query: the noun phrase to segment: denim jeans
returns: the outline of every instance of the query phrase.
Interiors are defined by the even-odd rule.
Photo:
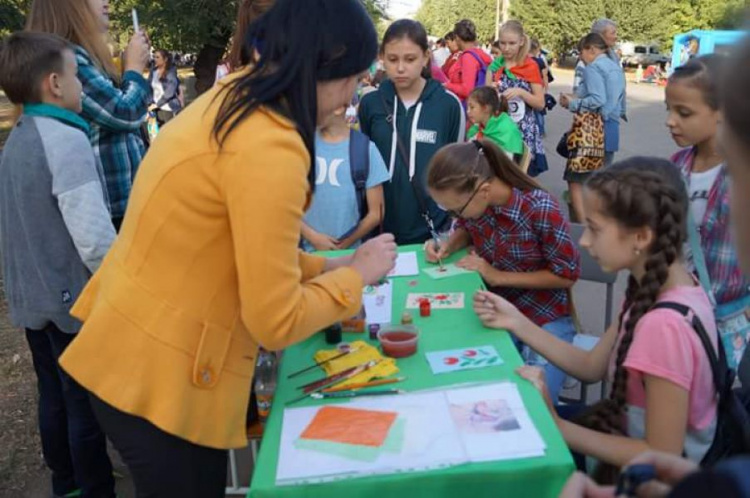
[[[518,342],[516,345],[519,349],[526,365],[543,367],[546,374],[546,381],[553,404],[557,404],[560,391],[567,376],[564,372],[555,366],[549,363],[547,359],[539,354],[523,343]],[[572,344],[576,332],[574,322],[570,316],[566,316],[552,322],[545,324],[542,328],[559,339]]]
[[[539,130],[540,135],[543,136],[546,134],[545,127],[545,115],[543,112],[539,111],[534,111],[535,117]]]
[[[38,417],[44,459],[52,474],[52,488],[54,495],[62,496],[80,488],[83,497],[115,497],[114,480],[111,463],[106,450],[106,440],[92,411],[87,392],[58,366],[58,359],[76,335],[61,332],[54,324],[49,324],[44,330],[26,329],[26,336],[31,352],[38,383],[39,398]]]

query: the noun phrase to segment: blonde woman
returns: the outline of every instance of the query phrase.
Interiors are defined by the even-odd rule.
[[[96,155],[102,164],[113,223],[118,230],[126,209],[134,177],[145,152],[145,146],[141,136],[141,127],[152,99],[151,86],[143,75],[149,59],[149,42],[144,32],[135,33],[124,53],[123,74],[116,68],[106,43],[106,36],[109,26],[109,0],[33,0],[27,23],[27,30],[57,34],[74,44],[78,66],[78,76],[83,86],[82,116],[90,126],[89,136]]]

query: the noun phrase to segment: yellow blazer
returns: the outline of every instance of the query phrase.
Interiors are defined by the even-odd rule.
[[[218,87],[203,95],[163,129],[139,168],[122,230],[98,272],[93,277],[71,311],[85,325],[60,360],[62,367],[83,386],[116,409],[145,418],[166,432],[199,445],[216,448],[235,448],[247,445],[244,423],[258,347],[277,350],[299,342],[334,322],[355,315],[361,306],[362,277],[349,267],[323,273],[325,259],[299,252],[298,247],[303,213],[311,198],[307,178],[311,160],[293,123],[267,109],[258,110],[236,128],[220,150],[210,134],[220,101],[214,101]]]

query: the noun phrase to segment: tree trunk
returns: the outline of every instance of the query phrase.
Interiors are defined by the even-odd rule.
[[[196,96],[200,95],[212,87],[215,81],[216,69],[225,51],[224,47],[226,43],[218,47],[215,43],[206,43],[201,49],[198,54],[194,66]]]

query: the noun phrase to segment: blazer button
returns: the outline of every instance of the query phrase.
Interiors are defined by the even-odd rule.
[[[343,292],[343,297],[345,302],[351,305],[354,301],[354,297],[351,291],[347,290]]]
[[[205,367],[200,373],[201,378],[200,379],[202,384],[207,385],[211,383],[213,377],[211,368]]]

